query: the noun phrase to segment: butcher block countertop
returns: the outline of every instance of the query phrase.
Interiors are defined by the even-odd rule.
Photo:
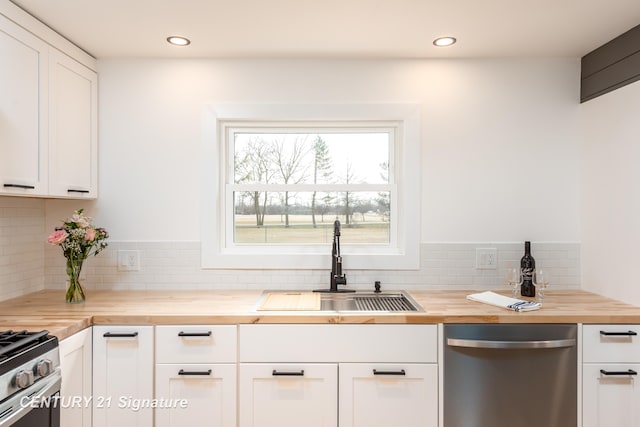
[[[422,290],[408,292],[426,311],[418,313],[345,313],[314,311],[256,311],[256,304],[262,294],[261,290],[241,291],[228,290],[224,291],[86,291],[87,300],[80,304],[65,304],[63,291],[47,290],[0,302],[0,330],[37,330],[46,329],[61,340],[93,324],[135,324],[139,325],[200,324],[296,323],[303,324],[423,324],[446,323],[602,323],[609,324],[640,323],[640,308],[584,291],[570,290],[548,290],[543,306],[540,310],[528,312],[514,312],[506,309],[467,300],[466,296],[477,291]]]

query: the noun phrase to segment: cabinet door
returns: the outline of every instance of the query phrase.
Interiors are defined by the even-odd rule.
[[[438,372],[436,364],[339,364],[339,389],[340,427],[438,427]]]
[[[239,427],[337,427],[337,364],[240,364],[239,397]]]
[[[47,113],[48,109],[46,96],[48,84],[47,78],[48,62],[48,48],[45,43],[0,15],[0,94],[0,194],[33,195],[43,195],[47,193]]]
[[[117,427],[122,426],[151,427],[153,422],[153,411],[148,408],[139,408],[140,402],[153,398],[153,326],[94,326],[93,349],[94,354],[93,379],[94,394],[93,405],[93,423],[95,427]]]
[[[69,403],[61,407],[60,417],[62,426],[69,427],[91,427],[92,375],[92,328],[87,328],[61,341],[59,347],[62,377],[61,390],[61,396]]]
[[[640,387],[638,375],[621,374],[632,371],[640,374],[640,364],[584,364],[583,369],[583,427],[640,427]],[[600,370],[606,371],[608,375]]]
[[[167,404],[164,408],[160,407],[155,410],[155,427],[177,427],[202,425],[205,419],[207,427],[236,427],[236,364],[210,364],[198,365],[158,364],[156,368],[156,399],[164,399]]]
[[[50,48],[50,130],[49,144],[50,168],[49,193],[53,196],[76,198],[97,198],[97,74],[56,49]]]

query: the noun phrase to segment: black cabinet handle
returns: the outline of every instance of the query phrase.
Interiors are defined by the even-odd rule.
[[[133,338],[138,336],[138,332],[126,333],[117,333],[107,332],[103,334],[103,337],[112,338]]]
[[[607,376],[616,376],[632,375],[637,375],[639,374],[635,371],[630,369],[626,371],[607,371],[601,368],[600,373]]]
[[[211,336],[212,332],[211,331],[203,332],[188,332],[180,331],[178,334],[179,337],[200,337]]]
[[[607,336],[635,336],[638,334],[637,333],[633,331],[621,332],[608,332],[600,330],[600,335]]]
[[[295,372],[281,372],[274,369],[272,372],[272,376],[304,376],[304,370],[302,370]]]
[[[72,193],[87,193],[91,192],[89,190],[73,189],[68,189],[67,192]]]
[[[375,369],[373,369],[373,375],[382,375],[401,376],[405,376],[406,374],[405,370],[403,369],[402,369],[398,371],[379,371]]]
[[[185,371],[181,368],[177,375],[192,376],[206,376],[211,375],[212,370],[210,369],[206,371]]]
[[[16,184],[8,183],[3,185],[6,188],[12,188],[31,189],[35,189],[35,186],[31,185]]]

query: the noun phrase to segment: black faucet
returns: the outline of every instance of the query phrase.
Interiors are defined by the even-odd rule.
[[[342,271],[342,258],[340,254],[340,243],[341,227],[340,222],[337,218],[334,223],[333,243],[331,257],[332,255],[332,269],[330,275],[330,288],[322,290],[315,290],[315,292],[355,292],[355,290],[347,289],[338,289],[338,285],[347,285],[346,275]]]

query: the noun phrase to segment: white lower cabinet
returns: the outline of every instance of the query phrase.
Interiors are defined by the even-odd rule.
[[[153,326],[93,326],[93,350],[94,354],[93,375],[93,427],[151,427],[153,423],[153,410],[149,407],[153,397],[154,340]]]
[[[61,425],[65,427],[91,427],[92,376],[92,328],[87,328],[59,342],[59,346],[62,380],[60,393],[64,403],[61,407],[60,416]]]
[[[583,392],[582,411],[583,427],[640,427],[640,325],[583,325],[583,358],[582,381]]]
[[[337,423],[337,383],[338,371],[337,364],[240,364],[240,393],[240,427],[335,427]]]
[[[438,427],[438,369],[436,364],[383,364],[360,363],[356,364],[339,364],[339,399],[340,403],[339,427],[393,427],[397,426],[408,427]]]
[[[640,386],[637,375],[630,372],[640,373],[640,364],[585,364],[583,368],[583,427],[640,427]]]
[[[307,427],[413,427],[438,427],[437,325],[240,325],[239,342],[240,355],[239,406],[240,427],[302,426]]]
[[[211,364],[193,365],[164,364],[156,366],[156,397],[159,406],[155,409],[155,427],[176,427],[205,425],[209,427],[235,427],[236,364]]]
[[[155,410],[155,427],[205,426],[210,427],[236,427],[237,329],[235,325],[170,325],[156,327],[156,350],[155,397],[159,405]]]

